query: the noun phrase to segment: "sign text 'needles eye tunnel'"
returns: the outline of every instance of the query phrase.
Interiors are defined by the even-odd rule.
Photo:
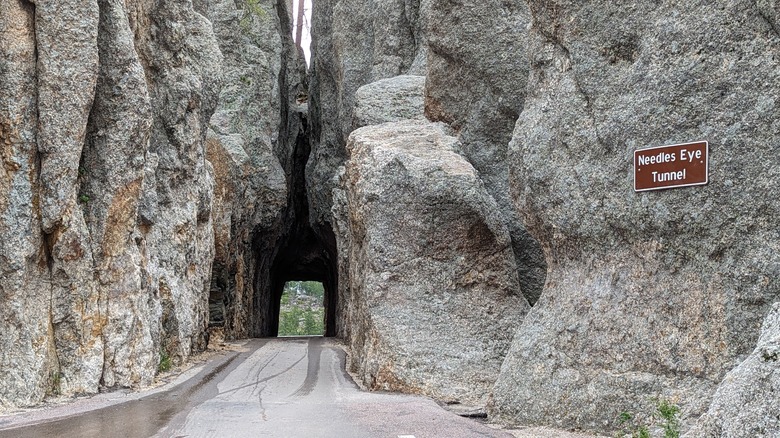
[[[709,150],[707,141],[696,142],[656,147],[638,150],[634,151],[634,188],[636,192],[708,184],[708,162]]]

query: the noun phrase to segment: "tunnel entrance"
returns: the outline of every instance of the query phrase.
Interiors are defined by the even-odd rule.
[[[336,316],[338,303],[336,254],[335,237],[328,227],[316,232],[308,220],[308,202],[304,193],[299,193],[293,211],[298,211],[297,219],[291,221],[289,231],[285,235],[270,270],[270,289],[266,308],[269,313],[265,319],[268,323],[260,336],[275,336],[284,335],[280,330],[282,298],[288,285],[299,283],[315,283],[319,285],[318,290],[321,295],[324,328],[320,334],[327,336],[337,336],[336,325]]]
[[[251,306],[252,336],[264,337],[284,335],[284,331],[280,332],[280,308],[286,284],[290,282],[316,282],[321,284],[323,315],[323,326],[321,334],[325,336],[338,336],[337,322],[338,302],[338,273],[336,239],[330,223],[311,219],[307,185],[307,166],[311,150],[307,102],[300,96],[305,96],[308,89],[308,76],[305,66],[298,64],[298,69],[283,69],[280,73],[281,116],[279,134],[274,153],[284,170],[287,186],[287,205],[280,217],[272,224],[255,229],[252,245],[257,263],[253,268],[254,276],[254,298]],[[287,47],[295,47],[293,21],[284,19],[291,16],[285,11],[280,13],[281,33]],[[282,65],[291,65],[297,56],[296,51],[284,51]],[[280,6],[291,6],[300,2],[287,1]],[[310,11],[311,1],[304,1],[304,8]]]
[[[278,336],[324,336],[324,287],[322,283],[313,281],[289,281],[285,283],[281,299],[280,308]]]

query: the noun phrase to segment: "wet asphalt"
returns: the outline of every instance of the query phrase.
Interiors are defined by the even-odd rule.
[[[53,419],[41,418],[23,425],[11,418],[0,419],[0,438],[120,437],[133,438],[160,437],[256,437],[297,438],[332,437],[336,438],[365,437],[417,438],[432,437],[512,437],[505,432],[493,429],[476,421],[453,414],[426,397],[361,391],[345,370],[345,353],[340,347],[321,337],[254,339],[245,344],[245,351],[225,353],[212,360],[194,376],[172,388],[123,402]]]

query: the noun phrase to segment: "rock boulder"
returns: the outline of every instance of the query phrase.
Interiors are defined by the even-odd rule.
[[[355,106],[353,118],[353,128],[355,129],[365,126],[411,119],[425,120],[424,109],[424,98],[425,76],[402,75],[377,81],[363,86],[358,89],[355,96]]]
[[[699,425],[687,434],[686,438],[726,438],[749,437],[771,437],[780,435],[780,302],[777,302],[764,322],[756,348],[744,361],[726,375],[713,397],[713,401],[707,412],[699,421]]]
[[[338,236],[343,271],[348,271],[349,283],[344,305],[350,317],[351,367],[369,388],[427,394],[444,400],[483,405],[497,375],[513,333],[528,309],[528,304],[520,293],[510,239],[494,200],[487,192],[476,171],[458,152],[460,145],[444,125],[421,121],[403,121],[361,128],[352,133],[349,142],[350,156],[335,197]]]

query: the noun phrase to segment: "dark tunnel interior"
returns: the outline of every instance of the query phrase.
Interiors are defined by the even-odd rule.
[[[255,336],[266,337],[278,336],[280,303],[285,284],[289,281],[316,281],[322,283],[324,288],[325,336],[337,336],[338,279],[336,240],[329,223],[315,227],[311,224],[306,186],[306,165],[311,150],[307,131],[305,118],[302,118],[302,128],[298,132],[292,154],[284,165],[288,181],[288,207],[280,224],[282,231],[271,247],[267,240],[255,247],[258,259],[266,259],[268,264],[264,269],[260,266],[256,275],[256,292],[255,308],[261,312],[253,330]],[[266,251],[272,255],[269,261],[260,251]]]

